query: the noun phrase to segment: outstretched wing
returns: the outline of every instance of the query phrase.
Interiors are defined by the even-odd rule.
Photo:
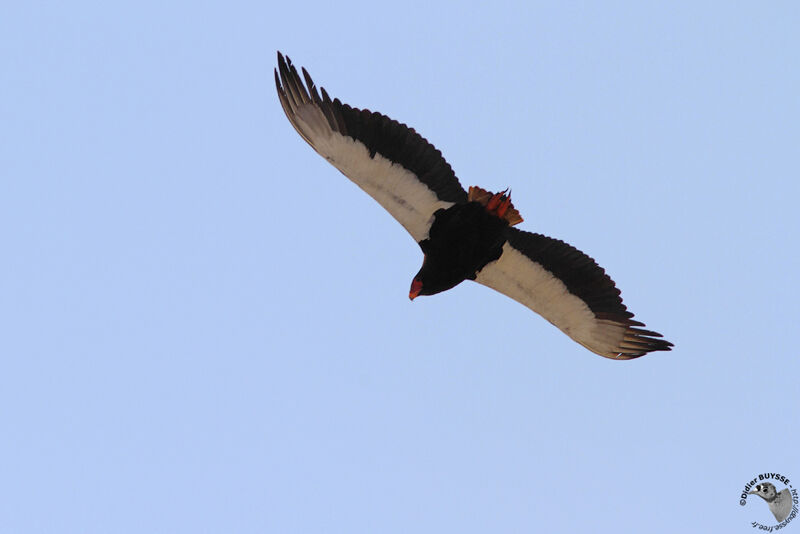
[[[563,241],[509,227],[501,257],[483,268],[478,274],[476,281],[500,292],[523,304],[542,316],[584,347],[604,357],[615,359],[632,359],[653,351],[671,350],[671,343],[661,338],[661,334],[640,328],[646,325],[632,319],[633,315],[622,302],[619,289],[601,267],[590,257]]]
[[[426,239],[435,211],[467,200],[467,195],[449,165],[438,150],[412,129],[381,114],[350,107],[337,99],[331,100],[323,87],[321,98],[308,72],[302,68],[305,84],[290,60],[278,52],[278,67],[275,71],[277,92],[287,117],[297,131],[315,150],[377,201],[408,230],[417,242]]]

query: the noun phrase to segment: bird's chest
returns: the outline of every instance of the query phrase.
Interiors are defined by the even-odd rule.
[[[490,262],[499,258],[502,253],[502,247],[506,240],[504,232],[508,225],[506,221],[486,212],[485,208],[479,204],[472,202],[464,204],[458,204],[446,209],[439,210],[436,214],[427,239],[420,244],[427,257],[444,269],[459,273],[465,278],[474,279],[475,273]]]

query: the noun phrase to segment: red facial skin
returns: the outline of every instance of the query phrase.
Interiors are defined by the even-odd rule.
[[[414,300],[418,296],[422,289],[422,282],[415,278],[412,282],[409,295],[410,300]]]

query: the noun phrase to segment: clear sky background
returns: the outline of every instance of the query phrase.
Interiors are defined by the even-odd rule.
[[[796,2],[322,2],[19,2],[3,6],[0,28],[0,533],[13,533],[753,532],[749,522],[775,523],[763,502],[738,503],[742,485],[761,472],[780,472],[800,483],[800,366],[798,362],[800,187],[800,5]],[[351,105],[376,109],[412,126],[442,150],[463,184],[498,190],[511,186],[526,229],[564,239],[593,256],[612,275],[635,316],[676,344],[674,350],[620,363],[592,355],[528,309],[482,286],[467,283],[449,292],[408,302],[408,287],[421,262],[421,251],[400,225],[303,142],[283,116],[271,77],[278,48],[309,69],[316,82]]]

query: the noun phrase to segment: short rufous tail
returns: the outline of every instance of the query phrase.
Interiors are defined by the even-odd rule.
[[[472,201],[477,202],[485,206],[487,211],[492,214],[507,221],[511,226],[521,223],[523,220],[518,211],[514,208],[507,190],[503,192],[494,194],[477,186],[470,186],[468,192],[468,201]]]

